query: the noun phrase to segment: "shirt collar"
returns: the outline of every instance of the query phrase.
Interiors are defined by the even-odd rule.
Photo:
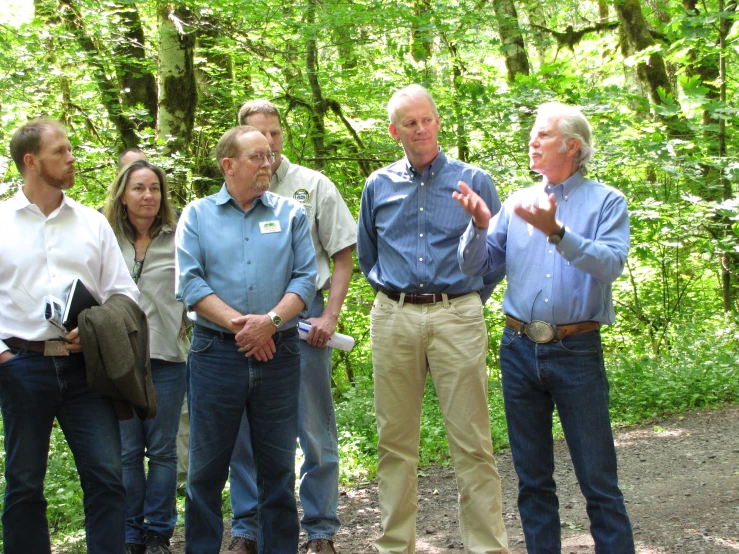
[[[438,149],[438,154],[434,160],[424,169],[424,174],[428,169],[432,177],[439,173],[448,160],[443,150],[440,146]],[[418,173],[417,169],[410,163],[406,156],[404,160],[406,170],[409,175],[417,175]]]
[[[222,205],[231,202],[240,209],[242,208],[235,199],[230,194],[225,183],[224,183],[220,191],[215,196],[215,201],[216,205]],[[262,195],[256,198],[253,202],[259,202],[271,208],[274,208],[274,203],[273,194],[266,190]]]
[[[282,160],[276,171],[273,175],[273,181],[276,177],[278,183],[282,183],[286,177],[288,171],[291,164],[289,160],[286,156],[282,155]]]
[[[25,195],[21,186],[16,194],[7,201],[7,205],[12,209],[18,211],[29,207],[41,213],[40,209],[35,204],[31,203]],[[59,207],[52,212],[52,214],[58,213],[65,205],[71,208],[74,208],[74,201],[66,195],[64,191],[62,191],[63,197],[62,201]]]
[[[215,201],[216,205],[220,205],[228,203],[232,198],[229,193],[226,186],[225,181],[221,189],[215,196]]]
[[[23,191],[22,187],[20,187],[15,195],[7,201],[7,205],[12,209],[18,211],[27,207],[31,204],[25,195]]]
[[[545,183],[545,192],[549,193],[553,192],[555,187],[562,185],[562,194],[565,200],[585,181],[585,178],[580,170],[578,170],[563,182],[559,184]]]

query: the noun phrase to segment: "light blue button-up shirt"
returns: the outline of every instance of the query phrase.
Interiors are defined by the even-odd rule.
[[[458,255],[460,266],[467,274],[480,275],[504,263],[508,282],[503,304],[503,312],[523,322],[538,320],[560,325],[591,320],[607,324],[613,323],[615,316],[612,300],[612,284],[623,271],[629,247],[629,220],[626,200],[621,191],[586,178],[578,171],[560,185],[539,184],[517,192],[507,199],[499,213],[492,219],[487,234],[470,224],[460,241]],[[557,203],[556,218],[564,223],[566,230],[563,240],[556,247],[548,242],[548,237],[514,214],[513,209],[520,204],[535,204],[553,192]]]
[[[298,202],[267,192],[255,200],[247,212],[231,197],[225,185],[217,194],[194,201],[185,208],[178,223],[176,238],[177,299],[185,303],[188,309],[210,294],[214,294],[221,300],[242,314],[263,314],[273,309],[288,291],[297,294],[307,307],[315,296],[316,262],[306,212]],[[187,314],[196,324],[225,332],[229,331],[191,311]],[[297,317],[283,323],[281,329],[297,326]]]
[[[500,202],[491,177],[480,168],[448,158],[442,150],[421,174],[404,158],[387,167],[374,172],[367,180],[362,197],[358,226],[357,248],[360,267],[375,291],[382,287],[399,292],[464,294],[479,290],[483,301],[488,298],[494,286],[502,279],[504,271],[468,276],[462,273],[456,259],[459,238],[465,230],[469,219],[467,214],[451,196],[461,179],[486,201],[493,214],[499,210]]]

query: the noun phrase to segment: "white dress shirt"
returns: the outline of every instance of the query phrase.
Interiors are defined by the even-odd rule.
[[[80,204],[64,195],[61,205],[47,217],[35,204],[30,203],[21,189],[14,197],[0,204],[0,353],[9,349],[1,339],[16,337],[31,341],[43,341],[60,337],[61,331],[46,321],[44,316],[46,295],[52,295],[64,302],[74,278],[79,278],[100,304],[114,294],[124,294],[136,301],[140,293],[130,276],[112,229],[102,214]]]

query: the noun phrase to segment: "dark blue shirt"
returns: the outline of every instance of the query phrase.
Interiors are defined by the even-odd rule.
[[[448,158],[441,149],[438,155],[420,174],[405,158],[370,175],[363,191],[359,218],[357,248],[360,267],[374,290],[384,288],[405,293],[433,293],[464,294],[479,290],[483,301],[487,299],[493,287],[502,277],[505,268],[483,276],[467,276],[461,270],[457,261],[457,250],[460,238],[467,228],[469,217],[452,196],[460,180],[466,183],[485,200],[492,213],[498,213],[500,202],[491,177],[480,168]]]

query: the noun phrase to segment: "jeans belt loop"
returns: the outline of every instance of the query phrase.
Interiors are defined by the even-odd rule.
[[[398,301],[398,307],[401,308],[403,307],[405,299],[406,294],[405,292],[401,292],[400,295],[400,297]]]

